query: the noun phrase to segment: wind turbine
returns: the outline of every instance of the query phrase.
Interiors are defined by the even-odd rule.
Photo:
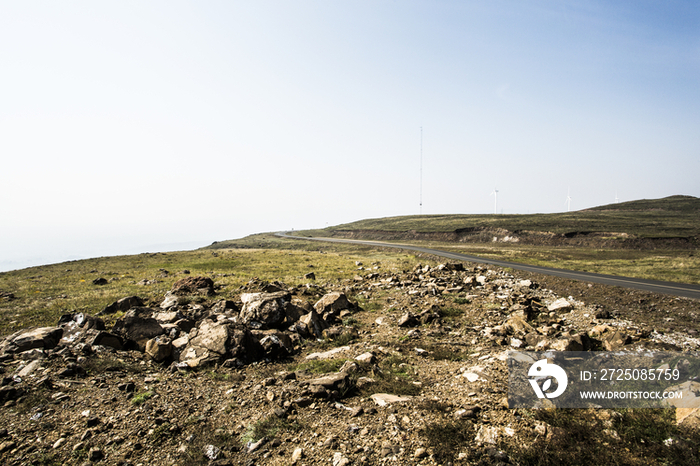
[[[567,193],[566,204],[567,202],[567,212],[570,212],[570,205],[571,201],[570,192],[570,188],[568,188]]]
[[[616,190],[615,197],[615,203],[619,203],[619,200],[617,191]]]
[[[499,191],[495,188],[494,187],[494,191],[490,194],[493,195],[494,195],[494,214],[497,214],[497,195]]]

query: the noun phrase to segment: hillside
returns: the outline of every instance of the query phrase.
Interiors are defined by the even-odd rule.
[[[42,314],[41,329],[20,328],[0,341],[0,463],[11,466],[76,464],[133,465],[335,465],[521,465],[604,464],[615,450],[615,464],[684,465],[700,462],[698,425],[700,412],[674,409],[511,409],[507,359],[510,350],[698,351],[700,343],[693,328],[700,302],[531,275],[519,277],[501,269],[437,263],[429,259],[374,251],[362,256],[345,252],[237,249],[105,258],[0,274],[0,314],[26,326],[34,314]],[[66,304],[62,317],[46,320],[49,301],[79,299]]]
[[[469,242],[491,242],[497,239],[525,244],[550,245],[570,244],[603,247],[642,249],[663,247],[670,248],[697,248],[700,232],[700,199],[690,196],[671,196],[666,198],[619,203],[572,212],[548,214],[508,215],[425,215],[392,217],[363,220],[331,227],[322,230],[302,231],[297,234],[343,237],[404,240],[408,239]]]

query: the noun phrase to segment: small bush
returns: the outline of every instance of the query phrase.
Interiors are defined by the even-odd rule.
[[[426,400],[417,404],[417,408],[425,411],[434,412],[447,412],[451,410],[452,406],[451,404],[435,400]]]
[[[354,326],[360,323],[359,322],[359,321],[353,317],[347,317],[342,320],[342,324],[345,326]]]
[[[450,319],[451,318],[455,318],[463,315],[464,311],[460,309],[451,307],[444,307],[440,309],[439,313],[441,317]]]
[[[469,422],[455,422],[434,423],[428,425],[419,432],[426,440],[429,447],[432,447],[435,453],[435,459],[440,463],[444,464],[453,460],[458,451],[471,441],[475,437],[473,425]]]
[[[105,356],[95,356],[88,358],[83,365],[83,367],[89,375],[101,374],[105,372],[114,372],[118,371],[134,373],[140,373],[144,370],[141,366],[135,363],[128,363],[111,355],[107,355]]]
[[[326,360],[313,360],[294,365],[290,365],[287,369],[291,372],[298,371],[304,371],[321,374],[332,372],[337,372],[348,359],[328,359]]]
[[[356,331],[346,331],[334,339],[324,339],[323,342],[319,343],[318,346],[319,349],[326,349],[344,346],[355,340],[359,338],[359,336]]]
[[[134,396],[131,400],[132,404],[136,406],[138,406],[142,404],[146,401],[154,396],[156,394],[152,391],[147,391],[138,394]]]
[[[152,442],[156,442],[161,441],[168,437],[172,435],[172,433],[170,430],[172,426],[171,424],[167,422],[157,427],[151,434],[150,438]]]
[[[467,355],[463,352],[453,346],[442,345],[436,344],[432,344],[423,347],[423,349],[427,350],[430,357],[434,360],[438,360],[461,361],[467,359]]]
[[[299,430],[299,425],[273,415],[269,415],[248,426],[246,432],[242,435],[241,440],[244,444],[250,442],[255,442],[265,437],[269,439],[274,438],[280,431]]]
[[[415,369],[406,362],[404,357],[393,355],[386,358],[380,362],[378,371],[371,370],[369,374],[375,381],[371,386],[359,392],[364,396],[373,393],[383,392],[398,395],[417,395],[421,391],[420,387],[412,383],[412,377],[415,373]]]

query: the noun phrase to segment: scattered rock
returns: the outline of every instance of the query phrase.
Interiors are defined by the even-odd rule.
[[[409,312],[407,312],[401,316],[398,321],[398,326],[401,327],[413,327],[418,325],[419,323],[415,316]]]
[[[217,460],[221,452],[221,450],[217,447],[213,445],[209,444],[204,447],[203,452],[204,456],[213,461]]]
[[[335,452],[333,458],[333,466],[346,466],[350,464],[350,460],[348,458],[344,457],[342,453],[340,452]]]
[[[242,295],[243,307],[240,313],[240,317],[242,322],[254,328],[279,328],[286,319],[286,309],[291,297],[289,293],[284,291],[273,293],[247,293]]]
[[[408,402],[412,400],[412,397],[408,396],[400,396],[389,394],[382,393],[378,393],[370,396],[370,397],[377,405],[382,407],[390,404],[397,403]]]
[[[213,296],[214,294],[214,284],[213,280],[207,277],[197,276],[199,277],[187,277],[179,280],[174,283],[171,292],[176,295],[185,295],[198,293]]]
[[[161,335],[147,341],[145,348],[145,353],[149,355],[155,362],[163,362],[171,356],[172,348],[171,340],[167,337]]]
[[[89,449],[88,456],[88,460],[92,462],[96,462],[101,460],[104,458],[104,454],[102,450],[98,447],[94,447]]]
[[[297,448],[293,451],[291,459],[292,460],[292,464],[296,464],[298,461],[304,457],[304,453],[302,448]]]
[[[31,464],[49,457],[69,465],[76,460],[120,464],[183,464],[204,462],[214,466],[241,464],[448,464],[437,447],[429,443],[424,433],[429,425],[471,426],[470,438],[454,455],[453,465],[473,461],[475,452],[483,463],[512,464],[499,445],[516,442],[519,447],[537,439],[560,446],[570,433],[508,409],[505,353],[513,348],[576,351],[604,348],[643,347],[659,334],[615,318],[594,327],[597,308],[570,299],[560,308],[551,307],[559,300],[551,291],[503,272],[482,267],[465,270],[446,264],[401,272],[371,264],[362,277],[330,283],[307,283],[294,287],[253,279],[227,300],[188,295],[213,293],[213,282],[175,285],[158,309],[147,308],[138,297],[123,298],[100,311],[104,314],[125,313],[108,332],[102,319],[81,313],[63,315],[57,327],[23,330],[0,342],[0,459],[9,464]],[[598,409],[592,429],[613,444],[623,435],[616,418]],[[696,407],[675,405],[678,424],[693,426],[700,418]],[[243,446],[238,440],[254,428],[268,427],[267,436]],[[375,305],[381,299],[381,311],[363,311],[346,297]],[[330,348],[338,339],[351,340],[346,346]],[[673,437],[668,444],[681,445],[685,440]],[[399,325],[375,325],[377,321]]]
[[[559,298],[553,302],[549,305],[548,305],[547,309],[552,312],[563,312],[571,310],[573,307],[569,301],[565,298]]]
[[[306,356],[305,360],[320,360],[329,359],[333,358],[340,353],[346,352],[350,350],[350,346],[342,346],[329,350],[325,352],[312,353]]]
[[[149,340],[165,333],[163,328],[157,320],[152,317],[153,313],[152,309],[143,307],[139,307],[130,310],[121,318],[116,321],[111,332],[124,338],[126,348],[131,349],[137,349],[142,352],[145,351],[146,342]]]
[[[104,315],[113,314],[119,312],[125,312],[133,308],[138,307],[142,307],[144,304],[142,299],[136,296],[131,296],[122,298],[106,307],[96,315]]]
[[[19,353],[37,348],[46,349],[51,349],[57,346],[63,334],[63,329],[54,327],[43,327],[30,330],[24,330],[8,337],[3,344],[3,350],[8,352]]]

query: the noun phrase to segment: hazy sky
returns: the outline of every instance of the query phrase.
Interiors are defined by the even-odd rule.
[[[565,212],[568,189],[573,210],[620,201],[684,194],[700,197],[700,2],[684,1],[380,1],[64,1],[0,0],[0,270],[72,258],[194,247],[259,232],[320,227],[369,218],[419,213],[421,136],[422,132],[422,213],[493,213],[496,187],[499,213]]]

